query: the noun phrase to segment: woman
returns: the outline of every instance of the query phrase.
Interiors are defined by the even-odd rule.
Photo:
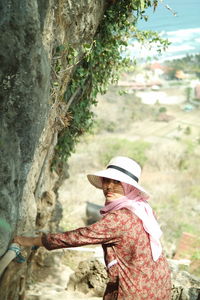
[[[105,205],[100,211],[103,216],[101,220],[92,225],[63,233],[51,234],[44,234],[40,237],[35,238],[21,237],[16,237],[13,241],[23,246],[43,246],[49,250],[94,244],[102,244],[109,278],[103,300],[144,300],[169,300],[171,292],[170,271],[166,260],[162,253],[162,249],[160,239],[162,233],[151,208],[147,201],[149,197],[148,193],[138,183],[141,172],[140,166],[133,160],[126,157],[119,156],[112,159],[105,170],[92,174],[88,174],[88,179],[92,185],[103,190],[106,199]]]

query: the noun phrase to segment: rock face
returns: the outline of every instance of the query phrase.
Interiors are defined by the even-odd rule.
[[[68,283],[67,290],[78,291],[82,292],[88,295],[88,297],[94,296],[99,297],[103,297],[104,292],[107,281],[108,281],[106,269],[104,265],[97,259],[92,259],[90,260],[86,260],[81,262],[78,267],[74,274],[71,275]]]
[[[101,262],[96,259],[89,259],[81,262],[75,271],[70,277],[67,288],[67,290],[80,291],[88,295],[88,297],[92,295],[93,296],[103,297],[104,292],[106,284],[108,280],[106,271],[105,267]],[[189,272],[179,270],[179,261],[173,260],[168,260],[171,268],[172,286],[172,291],[171,300],[199,300],[200,294],[200,279],[188,273]]]
[[[67,87],[73,67],[55,76],[59,77],[59,89],[54,87],[53,82],[55,71],[53,67],[55,62],[54,49],[61,45],[71,45],[78,50],[82,44],[91,41],[102,18],[105,8],[105,0],[92,1],[82,0],[78,1],[72,0],[34,0],[30,1],[20,0],[0,0],[0,61],[1,65],[0,76],[0,123],[1,138],[0,143],[1,150],[0,155],[0,180],[1,184],[0,211],[0,256],[4,255],[12,239],[14,234],[32,234],[37,230],[46,230],[56,228],[58,217],[53,225],[50,221],[55,207],[59,207],[54,190],[57,179],[57,175],[49,171],[54,148],[57,141],[57,134],[60,128],[68,126],[62,122],[58,127],[58,121],[62,117],[62,113],[66,115],[67,108],[60,100],[59,93]],[[1,292],[0,299],[5,300],[23,299],[26,279],[27,266],[22,268],[17,264],[13,262],[9,266],[1,278],[0,287]],[[63,65],[63,69],[67,68],[67,61]]]
[[[170,259],[172,260],[168,260],[171,269],[172,281],[172,300],[199,300],[200,298],[200,278],[196,277],[197,276],[192,275],[186,271],[180,269],[183,267],[182,262],[182,260],[176,260]]]
[[[19,207],[21,207],[23,190],[31,167],[35,151],[38,145],[39,140],[48,112],[49,91],[50,83],[50,66],[48,60],[47,54],[43,46],[38,9],[36,1],[28,1],[1,1],[1,44],[0,51],[1,73],[1,159],[1,165],[2,169],[0,174],[2,186],[1,193],[1,220],[5,226],[1,226],[1,238],[3,238],[0,243],[0,256],[4,253],[10,240],[12,234],[16,227],[19,217],[24,219],[23,213]],[[33,216],[37,212],[34,207]]]

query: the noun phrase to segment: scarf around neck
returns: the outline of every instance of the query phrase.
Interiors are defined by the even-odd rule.
[[[162,232],[158,223],[155,218],[153,211],[147,201],[149,197],[144,195],[137,189],[131,185],[121,182],[125,195],[111,202],[106,203],[104,207],[100,211],[101,215],[105,215],[110,212],[124,208],[126,208],[130,210],[137,215],[142,222],[144,230],[149,234],[152,256],[154,261],[157,261],[160,256],[162,252],[162,247],[160,242],[160,238],[162,234]]]

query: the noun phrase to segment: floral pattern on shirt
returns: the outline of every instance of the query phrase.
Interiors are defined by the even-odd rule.
[[[92,244],[102,244],[104,252],[106,266],[112,261],[117,259],[117,264],[111,266],[108,270],[109,281],[106,288],[103,300],[169,300],[171,293],[171,284],[170,273],[167,261],[163,254],[155,263],[153,260],[150,245],[149,236],[144,229],[141,221],[136,215],[126,208],[124,208],[109,213],[96,223],[86,227],[82,227],[75,230],[69,231],[62,233],[42,235],[42,239],[43,245],[49,250],[63,248],[67,248]]]

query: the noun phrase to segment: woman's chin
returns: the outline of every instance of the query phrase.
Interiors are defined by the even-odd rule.
[[[112,202],[113,200],[109,198],[109,199],[106,198],[105,204],[108,204]]]
[[[109,197],[107,198],[106,199],[106,204],[110,203],[118,199],[115,197]]]

